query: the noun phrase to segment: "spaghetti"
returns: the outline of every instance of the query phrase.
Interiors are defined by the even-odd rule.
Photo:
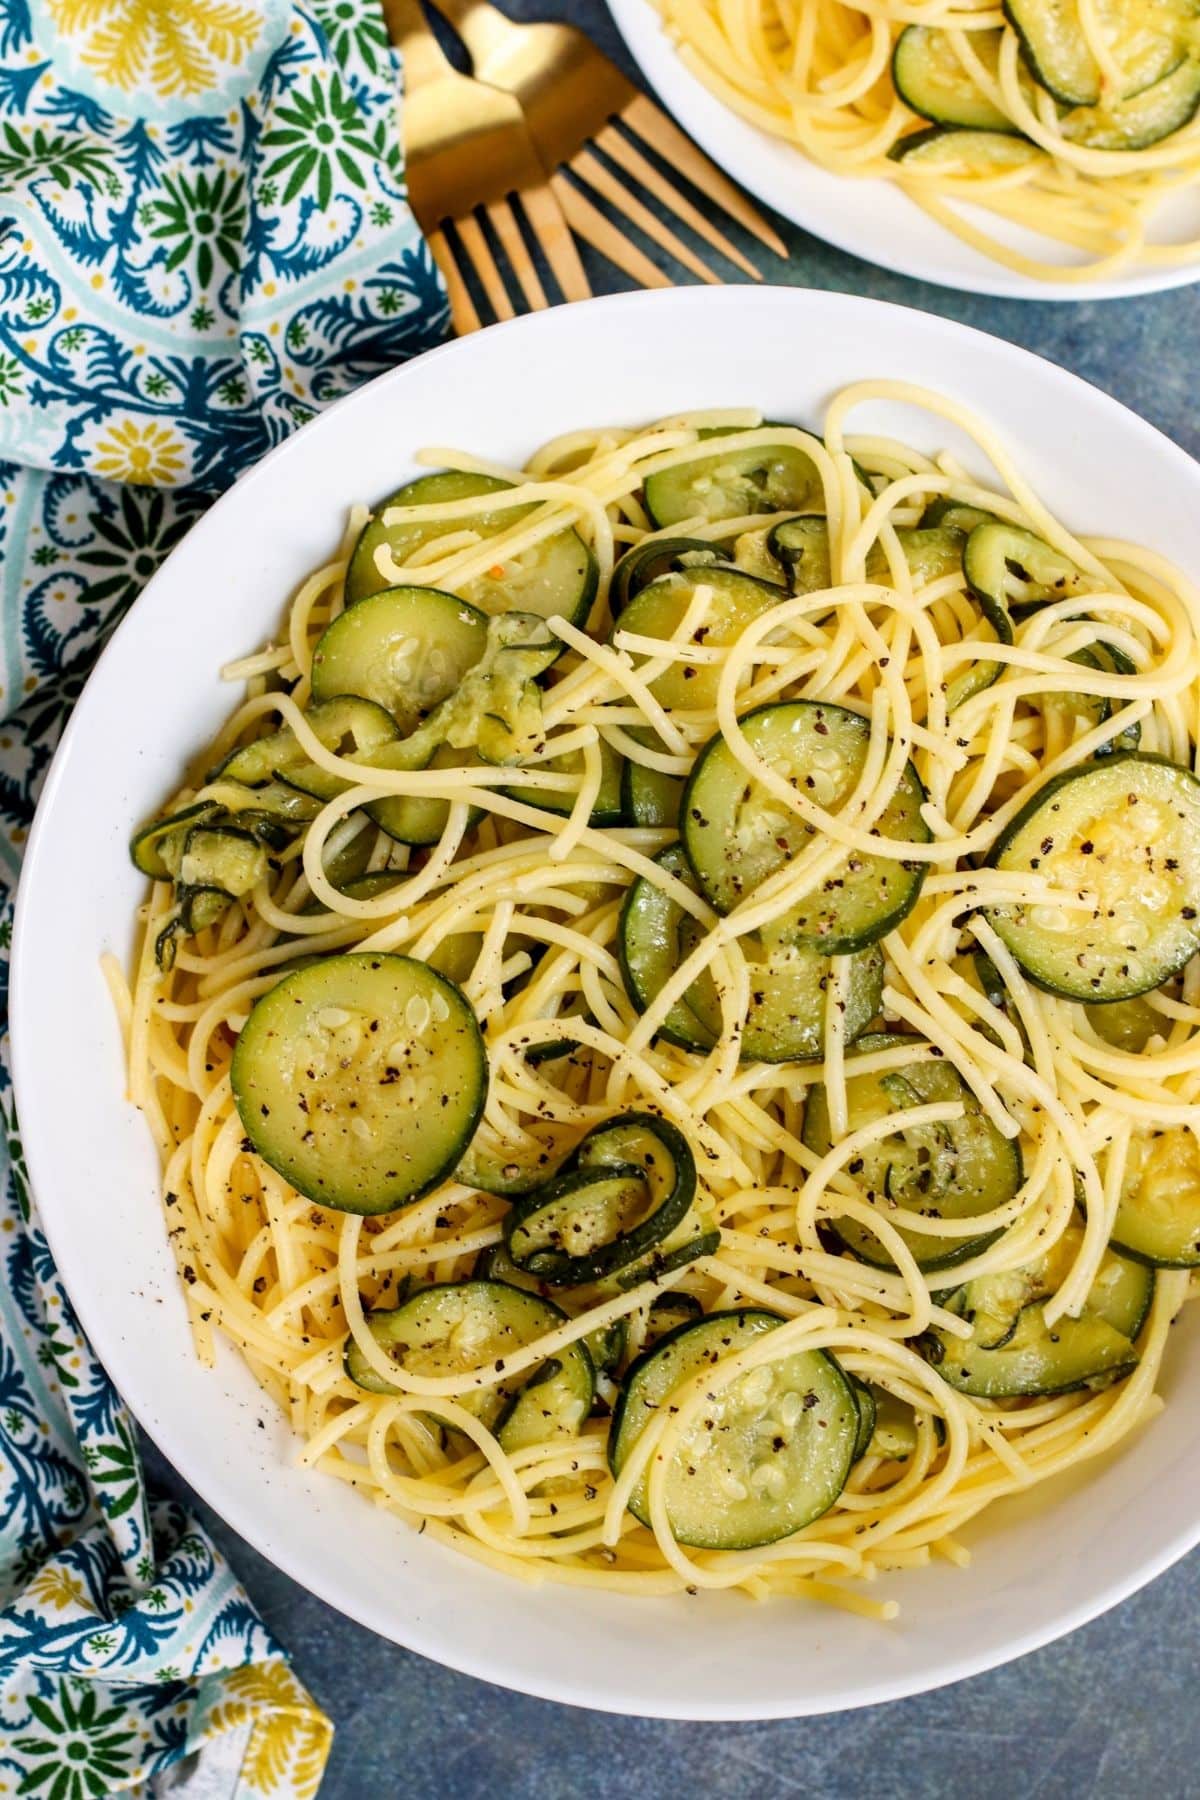
[[[569,435],[511,470],[437,450],[441,488],[353,515],[341,553],[301,587],[277,642],[224,671],[247,692],[174,810],[134,840],[153,885],[130,985],[110,963],[129,1051],[130,1089],[161,1149],[167,1219],[201,1358],[225,1335],[304,1440],[300,1458],[467,1555],[518,1577],[650,1594],[705,1588],[806,1596],[882,1619],[896,1611],[862,1584],[933,1559],[967,1560],[958,1534],[994,1501],[1102,1455],[1152,1416],[1165,1341],[1200,1256],[1200,969],[1189,919],[1156,863],[1149,914],[1120,897],[1127,946],[1109,947],[1103,907],[1060,867],[1037,805],[1078,810],[1111,884],[1137,855],[1096,794],[1112,781],[1184,817],[1200,743],[1200,598],[1182,575],[1148,550],[1071,535],[1039,501],[992,432],[949,400],[895,383],[864,382],[835,396],[818,436],[732,411]],[[491,597],[473,657],[410,734],[371,748],[363,719],[315,698],[342,635],[373,601],[343,599],[365,525],[377,591]],[[279,1139],[300,1064],[271,1091],[254,1055],[274,1055],[280,1001],[329,982],[301,1056],[343,1077],[367,1052],[341,978],[397,970],[384,1111],[359,1120],[331,1187],[310,1143]],[[460,1098],[438,1045],[460,1007],[484,1057],[479,1109],[434,1185],[370,1190],[391,1107],[425,1091],[411,1045],[421,1039],[443,1092],[396,1154],[425,1155]],[[969,431],[996,471],[989,487],[951,459],[850,430],[855,409],[878,399],[917,404]],[[539,677],[498,689],[497,624],[516,617],[544,654]],[[485,759],[465,698],[479,681],[515,736],[504,758]],[[577,624],[554,605],[577,542],[596,571]],[[406,844],[379,826],[380,807],[435,805],[434,829]],[[387,651],[409,697],[421,686],[415,638]],[[504,607],[537,594],[554,564],[539,634]],[[1046,977],[1067,933],[1088,987]],[[737,855],[721,863],[700,830],[715,805]],[[444,755],[398,752],[441,730]]]
[[[1200,40],[1192,7],[1169,0],[1150,8],[1135,0],[1061,7],[1020,0],[1002,10],[987,0],[869,0],[659,0],[665,23],[689,69],[733,111],[833,173],[892,181],[941,225],[993,260],[1034,279],[1084,283],[1136,267],[1173,267],[1196,260],[1200,242],[1155,240],[1152,225],[1165,203],[1185,192],[1194,197],[1200,180]],[[1038,251],[1039,237],[1059,252]]]

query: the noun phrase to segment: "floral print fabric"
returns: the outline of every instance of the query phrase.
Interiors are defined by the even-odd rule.
[[[448,328],[444,292],[406,204],[397,109],[398,71],[372,0],[0,0],[0,993],[6,986],[12,895],[37,793],[65,721],[98,652],[137,592],[221,487],[315,411],[387,366],[438,341]],[[131,1420],[75,1324],[28,1194],[9,1080],[5,1012],[0,1062],[0,1786],[15,1794],[70,1800],[136,1788],[205,1744],[241,1732],[237,1800],[306,1795],[317,1790],[330,1730],[215,1547],[181,1508],[147,1495]]]

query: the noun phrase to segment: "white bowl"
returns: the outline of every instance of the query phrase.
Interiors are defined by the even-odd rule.
[[[1171,1335],[1165,1414],[1086,1479],[998,1509],[964,1536],[976,1553],[969,1571],[937,1566],[890,1578],[903,1618],[890,1628],[786,1600],[760,1607],[731,1596],[642,1600],[515,1583],[420,1537],[337,1482],[293,1467],[294,1441],[235,1353],[225,1350],[214,1373],[195,1363],[159,1205],[157,1159],[140,1116],[124,1101],[120,1039],[97,960],[105,948],[125,956],[143,883],[126,856],[130,828],[154,811],[232,705],[218,667],[269,638],[294,583],[330,550],[351,500],[379,497],[409,475],[419,446],[448,443],[510,461],[564,429],[597,422],[642,422],[686,407],[756,403],[772,416],[816,421],[833,390],[858,377],[894,376],[941,389],[988,415],[1017,449],[1026,475],[1075,528],[1138,538],[1200,576],[1200,469],[1148,425],[1076,378],[1011,346],[932,316],[840,295],[743,287],[643,294],[554,309],[435,351],[341,401],[240,480],[183,541],[118,631],[81,698],[46,785],[21,880],[12,991],[18,1105],[33,1186],[52,1249],[87,1334],[134,1412],[186,1479],[260,1551],[328,1602],[389,1638],[463,1671],[544,1697],[623,1712],[706,1719],[786,1717],[883,1701],[958,1679],[1030,1650],[1096,1615],[1159,1573],[1200,1538],[1200,1444],[1187,1414],[1200,1308]],[[910,409],[875,407],[862,423],[966,455],[954,432]]]
[[[1110,277],[1089,282],[1038,280],[1009,268],[970,246],[929,216],[895,184],[879,179],[857,179],[838,175],[811,162],[799,149],[747,122],[714,95],[686,66],[668,35],[654,0],[608,0],[611,12],[636,63],[671,112],[718,166],[783,216],[843,251],[915,279],[982,294],[1040,300],[1084,300],[1124,297],[1175,288],[1200,280],[1200,255],[1180,266],[1133,266]],[[1194,186],[1164,206],[1151,223],[1151,241],[1191,244],[1200,234],[1200,191]],[[1077,253],[974,208],[973,220],[1023,253],[1050,263],[1077,260]]]

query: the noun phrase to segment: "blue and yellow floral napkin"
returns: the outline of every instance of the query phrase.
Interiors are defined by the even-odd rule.
[[[221,487],[324,404],[445,335],[448,317],[439,278],[406,204],[397,110],[398,72],[373,0],[0,0],[0,978],[6,977],[13,888],[39,788],[64,723],[98,652],[137,592]],[[212,1543],[182,1509],[146,1493],[131,1420],[73,1321],[27,1190],[2,1038],[0,1042],[0,1107],[5,1137],[0,1208],[0,1791],[63,1800],[135,1788],[210,1744],[208,1790],[248,1800],[309,1795],[318,1786],[331,1730]]]

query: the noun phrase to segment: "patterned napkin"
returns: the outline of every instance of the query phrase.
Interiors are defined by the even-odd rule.
[[[446,333],[445,295],[406,203],[396,106],[398,71],[370,0],[0,0],[0,742],[0,980],[6,985],[12,891],[40,783],[70,709],[99,650],[139,589],[223,485],[321,406]],[[74,1322],[27,1190],[1,1037],[0,1116],[5,1135],[0,1206],[0,1791],[65,1800],[142,1787],[253,1800],[315,1792],[331,1731],[218,1552],[183,1509],[146,1493],[131,1420]]]

